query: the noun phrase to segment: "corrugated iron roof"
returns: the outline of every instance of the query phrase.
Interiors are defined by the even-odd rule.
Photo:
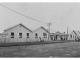
[[[5,31],[7,31],[13,28],[18,26],[19,25],[23,26],[25,28],[31,32],[33,32],[31,30],[22,24],[20,24],[22,23],[18,24],[14,26],[4,30]]]

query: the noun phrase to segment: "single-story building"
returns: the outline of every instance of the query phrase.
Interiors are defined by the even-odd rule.
[[[33,31],[33,39],[37,41],[49,41],[49,33],[47,29],[46,29],[42,26]]]
[[[3,33],[8,35],[5,37],[7,37],[6,40],[7,43],[12,42],[28,42],[33,41],[31,39],[32,35],[32,31],[28,28],[22,24],[17,24],[19,25],[16,25],[7,29],[5,29]]]
[[[68,34],[57,32],[50,34],[51,41],[52,40],[67,40],[68,38]]]

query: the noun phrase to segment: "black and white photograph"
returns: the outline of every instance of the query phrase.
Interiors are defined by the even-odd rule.
[[[37,57],[44,58],[56,58],[54,57],[61,58],[79,58],[80,56],[80,2],[62,2],[4,2],[6,3],[2,2],[0,4],[0,57],[4,57],[2,58],[9,57],[26,57],[26,58],[30,57],[39,58]]]

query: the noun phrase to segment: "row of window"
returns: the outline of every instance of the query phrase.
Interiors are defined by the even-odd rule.
[[[14,38],[14,32],[11,32],[11,38]],[[22,38],[22,33],[19,33],[19,38]],[[29,38],[29,33],[27,33],[27,38]]]
[[[11,32],[11,38],[14,38],[14,32]],[[47,38],[47,34],[45,33],[43,33],[44,38]],[[19,33],[19,38],[22,38],[22,33]],[[38,38],[38,34],[36,32],[35,34],[35,38]],[[25,34],[27,35],[27,38],[29,38],[29,33]]]
[[[47,38],[47,34],[45,33],[43,33],[43,37],[46,38]],[[36,32],[35,34],[35,38],[38,38],[38,34]]]

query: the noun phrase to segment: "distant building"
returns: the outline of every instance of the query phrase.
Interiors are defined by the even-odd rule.
[[[17,24],[19,25],[16,25],[12,27],[5,30],[4,31],[3,33],[7,34],[6,38],[7,36],[6,41],[7,42],[30,42],[31,40],[32,35],[32,31],[28,28],[22,24]]]
[[[34,40],[39,41],[49,41],[48,38],[49,38],[49,34],[48,30],[41,26],[42,27],[37,28],[34,32],[33,30],[33,36]]]
[[[51,40],[68,40],[68,34],[58,32],[54,32],[56,33],[50,34]]]

